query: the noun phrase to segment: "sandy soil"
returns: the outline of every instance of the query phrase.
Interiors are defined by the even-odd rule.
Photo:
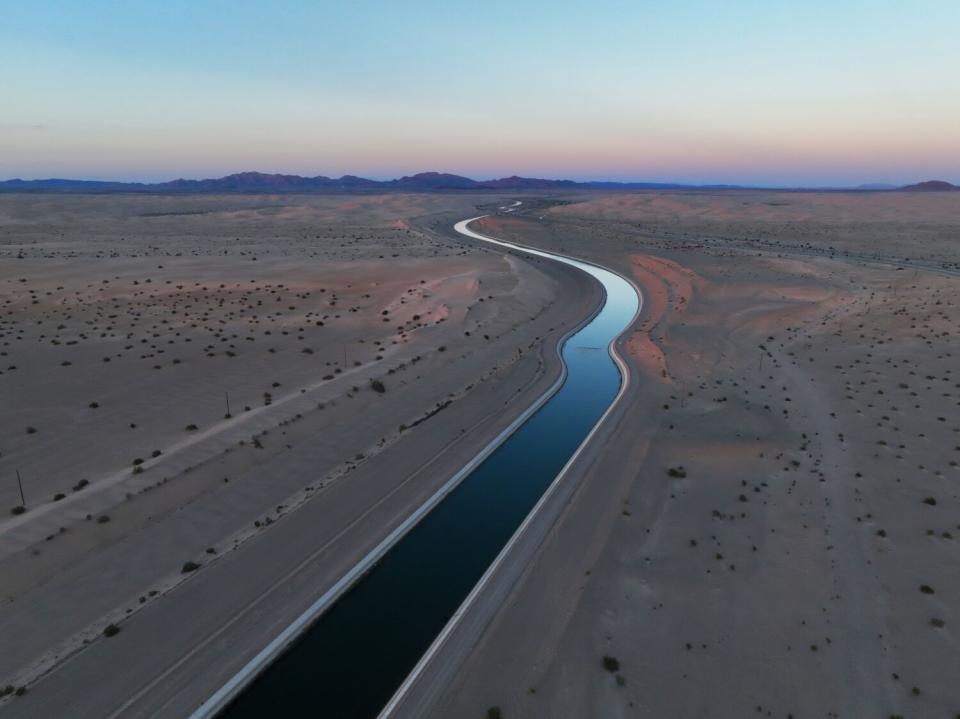
[[[110,623],[133,633],[136,621],[184,624],[193,634],[157,638],[149,662],[124,643],[108,642],[117,655],[107,663],[156,675],[196,640],[242,610],[255,584],[243,559],[223,566],[240,572],[216,582],[191,582],[228,555],[271,556],[270,572],[282,572],[322,545],[330,558],[302,591],[306,602],[392,527],[555,377],[560,368],[542,349],[592,310],[597,290],[568,272],[546,269],[432,232],[470,214],[478,200],[467,196],[225,197],[5,195],[0,200],[0,492],[5,509],[0,525],[0,685],[30,686],[30,693],[7,704],[28,714],[79,706],[66,690],[47,694],[64,703],[38,711],[31,703],[44,700],[42,675],[80,691],[84,648]],[[193,593],[195,606],[232,602],[222,613],[191,618],[163,613]],[[300,513],[329,532],[284,539],[274,529]],[[201,698],[218,680],[191,667],[189,677]],[[240,660],[271,637],[250,634],[250,646],[234,643],[233,658]],[[274,609],[275,622],[294,616],[301,606],[289,596]],[[118,679],[97,701],[120,702],[129,690]],[[429,419],[440,409],[459,424],[441,429]],[[21,504],[15,473],[22,474],[26,512],[13,513]],[[382,461],[395,469],[385,481],[372,470]],[[561,290],[575,299],[569,307],[552,302]],[[443,462],[423,473],[424,458],[443,456]],[[187,560],[201,566],[200,572],[181,572]],[[103,704],[86,707],[96,717]]]
[[[960,712],[954,669],[960,660],[960,572],[956,561],[960,521],[960,397],[957,275],[960,198],[952,195],[771,193],[639,193],[566,199],[571,204],[531,206],[526,216],[491,218],[483,229],[497,236],[578,254],[630,273],[645,290],[645,311],[627,344],[638,378],[627,405],[580,463],[581,483],[576,496],[483,633],[458,645],[476,643],[449,684],[418,709],[421,715],[475,717],[497,707],[503,717],[653,716],[658,717],[948,717]]]

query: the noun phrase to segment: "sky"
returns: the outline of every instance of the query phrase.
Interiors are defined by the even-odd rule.
[[[473,0],[171,0],[144,2],[137,0],[0,0],[0,179],[57,177],[154,181],[183,177],[213,177],[244,170],[335,176],[347,173],[382,179],[428,170],[453,172],[481,179],[517,174],[536,177],[795,186],[846,186],[875,181],[899,184],[927,179],[960,180],[960,3],[956,0],[591,0],[586,2]]]

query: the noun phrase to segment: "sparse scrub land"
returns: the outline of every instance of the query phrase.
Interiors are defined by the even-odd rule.
[[[92,596],[115,592],[120,610],[127,596],[144,605],[151,595],[135,581],[168,579],[169,563],[140,560],[183,550],[172,529],[187,516],[207,535],[196,551],[210,559],[245,546],[227,539],[261,528],[267,537],[279,531],[278,517],[300,506],[302,492],[327,499],[326,487],[343,472],[370,473],[370,458],[383,452],[416,452],[428,435],[455,432],[443,423],[422,427],[422,423],[495,377],[492,404],[511,399],[510,412],[520,411],[513,392],[535,373],[528,350],[567,319],[571,306],[553,306],[554,280],[529,266],[443,238],[442,234],[396,223],[414,207],[449,208],[450,199],[400,196],[360,201],[371,227],[344,227],[341,198],[301,198],[281,208],[276,199],[241,197],[26,196],[14,198],[17,216],[50,219],[46,224],[0,222],[0,254],[15,260],[15,277],[0,278],[4,291],[0,300],[0,384],[18,412],[9,416],[0,451],[8,507],[26,506],[17,531],[29,541],[16,572],[5,568],[5,616],[28,617],[38,613],[22,600],[34,580],[54,605],[69,603],[57,621],[78,633]],[[246,494],[259,476],[264,506],[242,517],[232,498]],[[41,653],[44,631],[35,633],[16,651]],[[117,587],[86,592],[106,576],[116,576]],[[200,570],[200,560],[173,565],[185,575]],[[69,581],[79,588],[56,597],[49,588]],[[20,501],[14,471],[23,470],[25,501]],[[0,196],[0,217],[10,217],[9,195]],[[455,431],[471,426],[466,402]],[[392,430],[401,422],[419,429],[406,428],[401,444]],[[62,213],[49,212],[50,201],[62,204]],[[64,412],[50,412],[49,394]],[[115,554],[119,571],[104,563]],[[583,312],[596,298],[582,297]],[[121,571],[128,561],[138,572]]]
[[[644,312],[636,333],[626,341],[642,394],[595,457],[563,518],[470,660],[471,677],[460,677],[457,690],[463,697],[516,696],[516,685],[538,687],[520,701],[526,716],[702,715],[708,706],[717,716],[954,715],[960,700],[952,675],[956,540],[960,495],[953,486],[959,459],[960,255],[960,194],[743,192],[644,193],[579,197],[530,217],[490,218],[483,227],[494,235],[605,262],[637,280],[644,292]],[[637,669],[628,676],[606,667],[625,691],[602,693],[570,672],[594,636],[617,641],[619,663]],[[521,630],[532,616],[552,634],[528,639]],[[857,688],[837,677],[835,667],[857,665]],[[467,702],[447,696],[451,713],[468,710]],[[731,690],[748,681],[749,698]]]
[[[611,432],[552,540],[518,586],[498,627],[514,627],[512,611],[556,621],[557,635],[491,634],[465,683],[488,682],[489,692],[464,691],[465,717],[498,696],[523,702],[524,716],[551,716],[544,704],[562,691],[570,716],[698,714],[708,696],[728,697],[748,676],[750,690],[722,704],[729,716],[845,715],[862,698],[870,715],[933,715],[954,696],[952,686],[957,495],[958,326],[956,208],[942,199],[893,194],[738,192],[598,194],[537,210],[537,221],[515,217],[490,231],[611,263],[645,290],[645,314],[627,346],[640,397]],[[60,198],[71,220],[55,226],[56,242],[36,242],[52,230],[0,224],[0,252],[21,254],[0,322],[5,363],[0,382],[18,382],[13,404],[29,408],[50,381],[71,418],[41,412],[10,416],[0,458],[6,478],[23,468],[26,502],[8,482],[7,507],[29,504],[28,526],[40,503],[64,500],[49,515],[87,514],[90,522],[63,520],[69,541],[47,528],[27,569],[38,572],[72,571],[70,547],[111,538],[141,515],[168,522],[167,491],[190,509],[249,487],[256,473],[265,492],[289,478],[272,463],[310,455],[319,436],[358,474],[378,463],[370,449],[379,441],[415,444],[422,433],[447,430],[436,414],[451,406],[464,381],[439,389],[450,364],[473,378],[529,360],[543,326],[516,340],[535,323],[508,306],[518,284],[500,253],[474,252],[394,227],[396,199],[385,198],[384,224],[368,231],[336,226],[338,210],[250,205],[264,198],[204,199],[203,214],[103,220],[93,244],[90,214],[75,223],[80,199]],[[617,647],[595,670],[612,675],[599,692],[585,692],[560,667],[579,663],[583,637],[603,637]],[[242,531],[282,532],[278,507],[305,484],[319,505],[331,496],[315,473],[243,517]],[[229,425],[229,450],[178,472],[180,446],[204,447]],[[119,475],[137,492],[113,508],[96,506]],[[130,199],[145,214],[171,211],[151,203],[200,203],[200,198]],[[494,302],[457,280],[482,266]],[[231,551],[226,524],[194,547]],[[355,269],[395,252],[403,256],[374,278]],[[563,534],[581,527],[596,531],[602,543]],[[48,271],[68,262],[84,269],[72,277]],[[840,666],[857,666],[858,683],[841,681]],[[21,198],[17,212],[35,211],[43,199]],[[4,612],[30,612],[14,598]],[[333,208],[345,197],[310,201]],[[780,682],[785,665],[796,682]],[[141,586],[123,595],[147,597]]]

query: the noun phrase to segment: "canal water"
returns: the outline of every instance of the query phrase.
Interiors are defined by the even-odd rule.
[[[635,287],[613,272],[584,262],[521,247],[525,253],[548,257],[579,267],[601,281],[607,298],[599,314],[564,343],[561,352],[569,374],[560,389],[366,574],[220,714],[229,719],[262,719],[265,715],[370,719],[376,717],[618,394],[622,377],[610,353],[611,342],[632,323],[640,303]],[[457,224],[457,230],[473,238],[510,247],[515,246],[473,233],[467,226],[470,220]]]

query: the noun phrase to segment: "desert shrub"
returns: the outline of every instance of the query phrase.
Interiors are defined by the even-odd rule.
[[[77,484],[72,487],[73,491],[78,491],[84,488],[89,485],[89,480],[85,479],[81,479]]]
[[[386,392],[386,388],[382,381],[376,379],[370,381],[370,386],[372,390],[381,394]]]
[[[618,671],[620,667],[620,663],[618,659],[614,657],[609,655],[605,655],[602,659],[603,668],[607,671],[612,673]]]
[[[29,434],[33,434],[37,432],[36,428],[31,426],[27,426],[29,427],[26,427],[26,433]]]
[[[120,632],[120,628],[116,624],[111,623],[106,626],[103,631],[104,636],[109,638],[115,636]]]
[[[920,592],[926,594],[931,595],[935,593],[932,587],[928,585],[924,584],[919,587]]]
[[[188,424],[185,428],[185,431],[194,431],[198,430],[198,426],[195,424],[190,423],[192,424]]]
[[[686,471],[683,466],[678,466],[669,468],[667,472],[668,476],[675,478],[685,478],[687,475]]]
[[[18,505],[11,508],[11,515],[21,515],[26,512],[26,508],[22,505]]]
[[[502,713],[501,709],[497,706],[493,706],[487,709],[486,714],[487,719],[502,719]]]
[[[189,573],[195,571],[200,568],[200,564],[192,561],[188,561],[183,564],[181,569],[181,573]]]

